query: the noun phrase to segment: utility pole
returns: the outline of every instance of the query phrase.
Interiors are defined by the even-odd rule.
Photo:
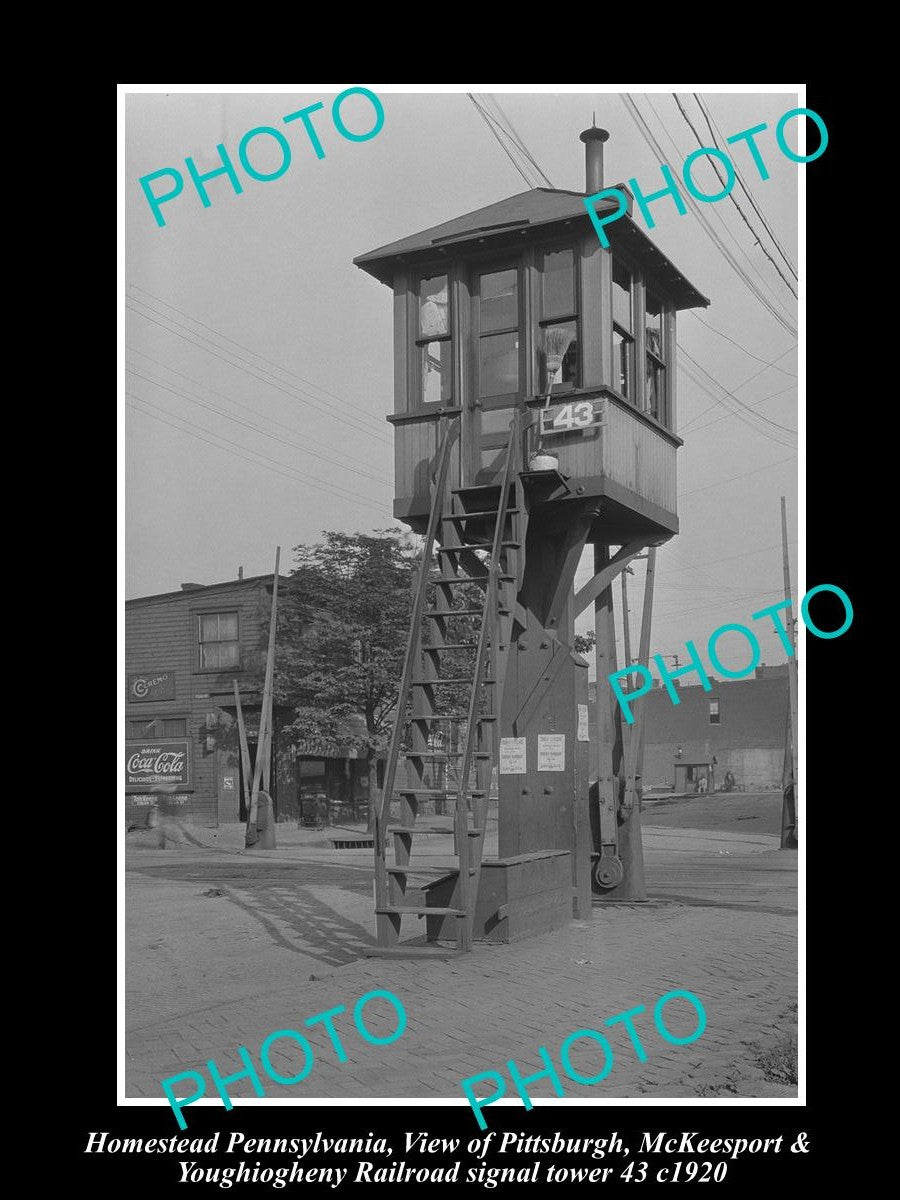
[[[791,765],[791,779],[784,791],[781,839],[781,848],[797,848],[797,820],[796,816],[798,777],[798,677],[796,621],[792,609],[788,609],[791,615],[789,633],[793,653],[788,660],[790,717],[789,736],[789,747],[785,747],[786,760],[789,748]],[[781,496],[781,516],[785,599],[792,602],[787,532],[786,499]]]

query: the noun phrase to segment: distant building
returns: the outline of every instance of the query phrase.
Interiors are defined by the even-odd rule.
[[[781,787],[789,697],[787,664],[758,667],[753,677],[734,681],[713,680],[713,689],[707,692],[699,685],[677,687],[680,703],[674,706],[665,687],[656,686],[636,703],[645,706],[644,788],[669,787],[677,792],[722,789],[730,772],[736,787],[757,790]],[[592,778],[597,774],[595,742],[592,746]]]
[[[270,574],[206,586],[186,582],[179,591],[137,598],[125,603],[126,710],[125,757],[126,823],[143,825],[161,787],[168,789],[167,805],[197,824],[213,825],[246,820],[233,684],[238,682],[252,761],[256,752],[261,706],[260,680],[263,676],[274,575]],[[279,752],[277,733],[293,717],[291,711],[275,708],[271,790],[276,815],[292,816],[310,824],[326,814],[334,820],[365,813],[368,785],[365,764],[348,748],[339,756],[314,743],[301,744],[287,753]]]

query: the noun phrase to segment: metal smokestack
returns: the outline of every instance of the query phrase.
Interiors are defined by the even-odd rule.
[[[609,139],[610,133],[593,125],[580,134],[580,139],[585,145],[585,164],[586,194],[593,194],[603,189],[604,185],[604,155],[603,144]]]

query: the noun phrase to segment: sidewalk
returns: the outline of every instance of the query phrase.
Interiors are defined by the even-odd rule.
[[[161,1079],[215,1061],[224,1075],[239,1068],[235,1047],[245,1044],[253,1055],[275,1029],[302,1029],[304,1019],[342,1003],[349,1010],[335,1021],[349,1058],[339,1065],[322,1026],[306,1031],[317,1058],[309,1078],[292,1088],[265,1082],[269,1097],[461,1097],[460,1080],[515,1060],[524,1075],[539,1069],[538,1046],[545,1045],[557,1062],[560,1043],[578,1028],[601,1028],[604,1018],[644,1003],[649,1011],[636,1020],[649,1057],[640,1064],[622,1027],[607,1031],[617,1059],[604,1082],[590,1087],[564,1079],[567,1097],[795,1096],[781,1069],[796,1022],[796,853],[779,851],[772,835],[643,828],[650,904],[594,906],[593,918],[513,946],[477,946],[472,954],[444,962],[360,958],[373,938],[371,851],[334,851],[324,845],[283,845],[270,853],[184,846],[162,852],[129,845],[127,883],[126,1095],[159,1097]],[[682,1047],[663,1041],[652,1027],[652,1005],[662,993],[680,987],[694,992],[707,1008],[708,1028],[698,1042]],[[352,1007],[362,994],[380,987],[398,995],[408,1014],[409,1026],[397,1043],[381,1047],[364,1043],[352,1026]],[[599,1069],[586,1048],[572,1065],[588,1076]],[[300,1068],[287,1052],[279,1069],[289,1076]],[[547,1081],[540,1081],[530,1094],[554,1095]],[[378,1001],[366,1013],[376,1034]],[[254,1095],[252,1088],[237,1084],[231,1095]],[[446,855],[436,834],[432,854]]]

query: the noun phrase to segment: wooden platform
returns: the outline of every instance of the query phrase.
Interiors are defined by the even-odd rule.
[[[541,933],[564,927],[572,918],[573,904],[572,871],[569,851],[546,850],[482,863],[475,917],[474,940],[482,942],[511,943]],[[458,872],[451,872],[424,887],[429,906],[452,907],[457,886]],[[441,939],[450,940],[454,935],[452,918],[427,918],[429,941]]]

